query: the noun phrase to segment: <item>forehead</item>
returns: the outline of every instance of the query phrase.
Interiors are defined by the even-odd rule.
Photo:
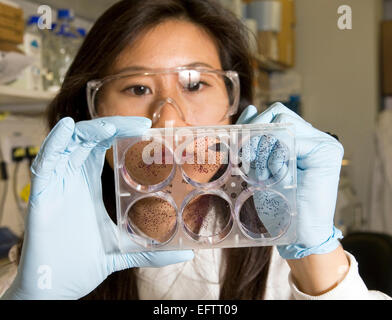
[[[221,69],[218,47],[214,38],[206,31],[201,27],[191,22],[180,20],[169,20],[159,24],[156,26],[145,31],[138,36],[135,41],[123,50],[117,58],[113,66],[111,71],[115,73],[125,68],[133,66],[140,66],[148,68],[169,68],[186,65],[194,63],[204,63],[209,65],[215,69]]]

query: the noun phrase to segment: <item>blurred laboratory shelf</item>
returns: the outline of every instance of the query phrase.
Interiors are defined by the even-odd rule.
[[[257,54],[253,56],[253,57],[257,63],[259,68],[263,70],[270,71],[283,71],[287,69],[282,65],[271,60],[260,54]]]
[[[44,103],[48,102],[54,98],[57,92],[24,90],[16,88],[10,86],[0,85],[0,105],[6,105],[29,104]]]

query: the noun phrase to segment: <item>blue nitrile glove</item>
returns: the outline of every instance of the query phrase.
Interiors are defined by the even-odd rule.
[[[75,123],[70,117],[60,120],[47,137],[31,168],[32,174],[32,183],[23,249],[16,279],[2,298],[7,299],[77,299],[86,295],[96,288],[110,273],[132,267],[158,267],[185,261],[193,258],[193,250],[149,252],[128,254],[121,254],[117,245],[118,229],[107,214],[102,198],[101,175],[104,163],[106,150],[110,148],[115,137],[122,136],[132,136],[141,134],[152,125],[149,119],[138,117],[108,117]]]
[[[295,128],[297,167],[297,208],[298,216],[296,244],[277,247],[280,254],[284,259],[297,259],[313,254],[323,254],[331,252],[337,248],[340,243],[338,239],[343,237],[341,231],[334,227],[334,216],[338,187],[341,164],[344,151],[342,145],[333,137],[314,128],[299,116],[280,103],[276,103],[258,116],[256,106],[248,106],[239,117],[237,123],[292,123]],[[254,157],[263,154],[256,161],[256,174],[266,174],[267,170],[277,175],[284,165],[284,153],[282,148],[276,148],[276,139],[265,136],[254,143]],[[259,217],[263,222],[264,217]]]

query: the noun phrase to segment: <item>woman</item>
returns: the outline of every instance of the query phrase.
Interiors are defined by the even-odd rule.
[[[337,141],[313,128],[299,117],[280,104],[276,104],[259,116],[251,104],[253,75],[246,39],[246,31],[234,16],[211,0],[136,0],[119,2],[109,9],[96,23],[88,35],[68,72],[60,93],[50,105],[48,119],[51,131],[32,167],[33,178],[26,232],[16,279],[3,297],[10,299],[138,299],[190,299],[267,299],[388,298],[381,293],[368,291],[358,274],[355,258],[343,250],[338,241],[342,234],[332,224],[343,148]],[[175,68],[184,66],[214,70],[232,70],[238,73],[241,85],[238,112],[219,119],[214,117],[214,124],[245,123],[293,122],[296,128],[298,171],[298,244],[290,246],[242,248],[126,254],[118,253],[115,225],[108,216],[115,222],[114,187],[111,152],[107,152],[115,137],[141,134],[153,123],[153,127],[163,127],[166,120],[176,126],[187,126],[198,116],[167,100],[157,109],[130,108],[122,99],[127,98],[149,99],[154,91],[146,84],[129,86],[123,88],[106,86],[101,92],[100,102],[88,111],[85,93],[87,82],[94,88],[94,80],[120,74],[125,70]],[[178,94],[169,83],[164,82],[159,90],[164,97]],[[202,90],[204,84],[200,82],[195,90]],[[201,116],[198,121],[211,120]],[[91,114],[99,117],[90,121]]]

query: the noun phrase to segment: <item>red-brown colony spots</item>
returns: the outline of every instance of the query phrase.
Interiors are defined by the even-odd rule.
[[[227,161],[227,152],[219,150],[219,139],[211,139],[211,137],[203,137],[196,139],[185,148],[182,153],[184,163],[182,166],[183,170],[188,177],[199,183],[205,183],[213,181],[220,177],[214,177],[221,167],[224,166]]]
[[[142,185],[154,185],[162,182],[167,179],[171,172],[173,167],[173,164],[170,151],[162,144],[149,141],[140,141],[129,148],[125,156],[125,166],[128,173],[135,182]],[[145,152],[144,157],[143,159],[143,151],[145,147],[151,149],[150,152]]]
[[[174,207],[170,203],[163,199],[156,197],[148,197],[140,200],[135,203],[128,212],[128,216],[131,224],[143,233],[139,235],[145,235],[148,237],[160,242],[166,242],[174,234],[176,223],[176,212]]]
[[[204,194],[196,197],[188,203],[188,204],[184,209],[182,215],[183,222],[189,230],[195,234],[202,236],[211,236],[219,233],[226,227],[230,220],[230,206],[224,199],[216,195],[210,194]]]

